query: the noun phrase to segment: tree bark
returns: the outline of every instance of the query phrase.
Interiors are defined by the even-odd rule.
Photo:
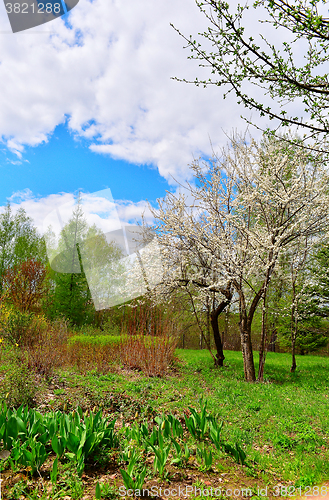
[[[291,343],[292,363],[290,370],[290,372],[295,372],[297,367],[295,353],[296,355],[296,348],[297,328],[297,320],[296,309],[294,306],[292,309],[292,319],[294,319],[294,327],[292,333]]]
[[[251,338],[251,323],[245,318],[240,321],[239,328],[240,326],[241,344],[244,366],[244,370],[245,380],[248,382],[255,382],[256,380],[254,361],[253,356],[253,352]]]
[[[264,368],[266,356],[266,293],[263,298],[262,318],[262,322],[261,339],[259,349],[259,366],[257,382],[263,382]]]
[[[249,382],[255,382],[256,380],[251,337],[251,327],[254,315],[260,300],[266,296],[268,286],[270,282],[274,266],[273,263],[267,270],[266,277],[262,285],[254,296],[248,312],[241,278],[240,282],[233,280],[233,284],[239,296],[239,315],[240,317],[239,326],[241,338],[241,347],[243,356],[245,380]],[[272,252],[269,256],[269,260],[273,261],[273,255]],[[272,243],[274,244],[274,239],[272,239]],[[264,356],[262,361],[265,362]]]
[[[203,338],[201,334],[199,336],[199,349],[202,350],[203,348]]]
[[[210,315],[210,320],[213,332],[213,335],[217,352],[216,357],[215,366],[223,367],[223,363],[225,358],[223,351],[223,346],[222,341],[219,330],[218,321],[219,316],[224,309],[229,305],[233,295],[230,289],[228,288],[225,294],[227,299],[223,301],[218,305],[218,307],[213,309]]]
[[[229,329],[229,320],[230,304],[229,304],[225,312],[225,322],[224,331],[222,337],[223,349],[226,341],[227,342],[228,335]]]
[[[295,353],[295,339],[293,339],[292,342],[292,364],[290,370],[291,373],[295,372],[297,367]]]
[[[296,283],[294,279],[292,288],[293,294],[293,299],[291,311],[291,344],[292,364],[290,370],[290,372],[295,372],[295,371],[297,367],[295,353],[296,347],[297,329],[298,325],[297,320],[297,314],[296,293]]]
[[[277,328],[276,330],[274,323],[273,325],[272,323],[271,328],[272,333],[269,345],[269,350],[272,352],[276,352],[276,348],[277,332]]]
[[[219,309],[221,308],[219,307],[224,303],[221,303],[221,305],[211,313],[211,317],[210,319],[213,332],[213,335],[217,352],[216,357],[215,366],[222,367],[223,367],[223,363],[225,358],[223,351],[223,347],[221,338],[218,325],[218,319],[219,315],[226,306],[226,302],[224,308]]]
[[[208,295],[207,297],[207,301],[206,305],[207,309],[207,337],[209,345],[211,345],[211,340],[210,323],[210,301]]]

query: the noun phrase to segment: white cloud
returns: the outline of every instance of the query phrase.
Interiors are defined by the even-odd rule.
[[[153,219],[152,215],[148,207],[148,203],[144,200],[135,203],[127,200],[114,200],[114,212],[110,201],[111,195],[102,197],[100,192],[100,195],[97,199],[92,196],[85,195],[85,200],[83,206],[83,210],[89,224],[95,224],[105,232],[110,231],[119,227],[120,223],[127,224],[134,224],[141,221],[143,212],[148,223],[152,223]],[[42,235],[47,228],[47,221],[53,211],[58,208],[60,212],[62,221],[65,224],[72,215],[72,211],[76,197],[71,193],[64,193],[54,194],[44,197],[37,197],[28,189],[14,193],[9,199],[12,210],[14,214],[20,208],[24,208],[27,213],[33,220],[36,227]],[[4,206],[0,208],[0,213],[4,211]],[[54,228],[54,230],[61,230],[60,226]]]
[[[154,219],[149,207],[148,203],[144,200],[134,203],[130,201],[124,200],[116,200],[116,206],[117,210],[120,220],[132,224],[139,220],[140,223],[142,215],[147,223],[152,223]]]
[[[11,197],[8,198],[8,201],[11,203],[17,204],[18,205],[23,202],[34,198],[32,191],[28,188],[25,189],[20,191],[18,191],[14,192]]]
[[[169,24],[173,23],[186,35],[195,34],[207,28],[206,20],[192,0],[82,0],[70,13],[70,26],[60,19],[35,29],[13,35],[3,34],[10,27],[4,8],[0,9],[0,86],[0,135],[9,147],[20,159],[25,144],[35,146],[47,140],[57,125],[66,121],[75,133],[92,139],[92,151],[137,163],[145,163],[157,166],[161,175],[171,182],[171,175],[181,180],[189,175],[187,166],[194,156],[211,154],[210,138],[215,150],[227,140],[222,130],[229,131],[234,128],[244,129],[246,124],[240,120],[240,113],[244,112],[249,119],[251,113],[238,106],[233,94],[223,101],[221,89],[215,86],[204,88],[171,80],[173,76],[190,79],[209,75],[207,70],[198,67],[198,62],[188,60],[189,50],[183,50],[185,42]],[[247,28],[252,32],[254,28],[252,14]]]
[[[24,150],[24,149],[23,145],[16,142],[15,140],[9,139],[7,142],[7,146],[9,150],[10,150],[15,154],[16,154],[19,159],[22,159],[22,153]]]
[[[184,40],[168,25],[171,21],[185,33],[195,33],[206,26],[204,18],[192,0],[127,0],[123,2],[118,0],[82,0],[71,12],[71,28],[60,19],[33,30],[12,35],[0,34],[1,63],[0,68],[0,133],[9,148],[21,157],[24,145],[36,146],[46,140],[57,125],[67,120],[72,130],[93,140],[92,150],[136,163],[156,164],[161,175],[171,182],[171,175],[181,179],[187,176],[187,165],[195,154],[211,154],[209,136],[215,145],[226,141],[221,128],[228,130],[240,124],[240,110],[232,98],[224,101],[221,97],[221,90],[215,87],[204,89],[171,80],[172,76],[192,78],[201,73],[196,62],[187,60],[188,50],[183,50]],[[5,10],[0,10],[0,30],[9,30]],[[55,34],[46,33],[51,28]]]
[[[74,200],[73,194],[69,193],[65,193],[53,194],[42,198],[34,196],[30,190],[26,189],[27,190],[15,192],[9,199],[12,210],[14,214],[19,208],[23,208],[32,219],[39,232],[43,234],[44,218],[57,207]],[[4,211],[4,207],[0,207],[0,211]]]

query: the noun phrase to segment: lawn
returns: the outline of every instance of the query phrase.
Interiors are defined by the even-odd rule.
[[[189,350],[177,350],[174,363],[165,377],[146,377],[140,372],[121,368],[102,375],[95,370],[83,375],[73,370],[58,370],[40,391],[35,401],[36,409],[43,415],[56,412],[79,418],[76,409],[80,406],[81,421],[90,419],[100,409],[103,416],[116,421],[114,428],[118,442],[110,448],[104,444],[86,458],[84,468],[77,473],[77,462],[72,453],[63,454],[59,461],[56,481],[51,484],[50,475],[56,455],[48,444],[48,458],[35,474],[31,476],[31,469],[7,458],[1,461],[3,498],[10,500],[24,498],[65,499],[123,498],[124,475],[128,472],[135,486],[139,477],[146,488],[163,498],[174,498],[173,488],[185,493],[188,485],[191,498],[216,492],[217,496],[249,496],[265,498],[316,493],[315,485],[322,485],[329,480],[329,358],[315,356],[297,356],[297,372],[290,374],[290,356],[286,354],[268,353],[265,369],[264,383],[247,384],[243,379],[243,366],[240,352],[227,351],[224,369],[215,369],[207,351]],[[181,426],[181,431],[177,432],[176,425]]]

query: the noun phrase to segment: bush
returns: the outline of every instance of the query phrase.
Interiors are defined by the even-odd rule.
[[[68,361],[70,365],[76,366],[77,369],[84,374],[89,371],[96,369],[98,373],[106,373],[112,369],[110,367],[117,366],[119,359],[119,342],[92,342],[99,337],[91,337],[85,341],[80,341],[80,338],[71,337],[68,342],[67,351]]]
[[[4,286],[7,292],[7,296],[10,302],[14,304],[20,311],[31,311],[33,307],[37,305],[46,293],[48,288],[47,271],[43,264],[35,259],[29,259],[18,264],[7,270],[3,278]]]
[[[42,375],[48,378],[53,374],[54,369],[61,366],[65,366],[68,362],[67,355],[67,346],[68,332],[67,325],[64,320],[59,320],[52,323],[47,322],[43,317],[44,324],[44,328],[40,329],[30,342],[24,346],[24,348],[28,356],[28,364],[29,368]]]
[[[139,339],[140,335],[133,335],[124,334],[120,335],[100,335],[96,336],[88,335],[74,335],[68,338],[68,345],[73,345],[80,344],[85,345],[89,344],[105,346],[118,346],[126,342]],[[145,344],[150,346],[156,343],[162,343],[162,337],[156,337],[149,335],[142,335]]]
[[[29,405],[32,403],[37,391],[37,387],[34,372],[29,369],[28,358],[27,354],[22,352],[17,346],[13,346],[2,340],[1,344],[0,359],[0,398],[6,401],[7,405],[17,407],[21,405]]]
[[[128,309],[123,327],[123,332],[120,353],[120,359],[123,365],[131,369],[137,369],[142,371],[146,376],[162,376],[167,372],[170,365],[172,363],[180,334],[176,322],[171,315],[166,314],[161,308],[153,307],[146,303]]]
[[[68,355],[71,364],[75,364],[79,370],[85,373],[89,370],[95,369],[99,372],[104,373],[109,371],[114,364],[122,363],[126,368],[142,370],[146,375],[153,376],[162,376],[167,370],[172,360],[177,343],[176,338],[174,337],[143,335],[139,334],[135,335],[124,334],[120,336],[102,335],[95,336],[85,335],[74,335],[68,339]]]
[[[311,317],[311,316],[306,319],[300,319],[298,322],[298,327],[296,339],[296,348],[301,355],[315,352],[327,346],[329,341],[328,333],[328,322],[318,317]],[[280,347],[290,349],[291,345],[291,338],[290,325],[287,320],[282,322],[282,324],[279,330],[279,339]]]
[[[162,376],[167,372],[169,367],[173,360],[178,339],[173,337],[164,335],[155,337],[140,335],[129,336],[121,342],[120,359],[123,365],[131,369],[137,369],[143,371],[144,374],[148,376]]]
[[[31,326],[33,320],[34,314],[27,312],[23,312],[13,307],[7,306],[2,305],[0,312],[0,332],[2,337],[3,337],[13,344],[24,342],[28,335],[28,332]]]
[[[29,369],[31,369],[40,374],[49,377],[52,373],[54,368],[61,366],[66,363],[66,346],[68,335],[67,324],[63,321],[49,322],[44,315],[37,315],[33,313],[22,312],[12,307],[2,305],[0,309],[0,336],[9,344],[13,346],[19,346],[27,355]]]

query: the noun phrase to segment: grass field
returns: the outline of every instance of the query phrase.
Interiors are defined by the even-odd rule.
[[[56,488],[51,486],[49,475],[55,454],[51,455],[40,469],[40,474],[31,478],[28,470],[18,466],[13,471],[8,460],[2,461],[3,493],[8,500],[24,498],[63,498],[67,499],[120,498],[119,487],[124,484],[120,470],[129,467],[129,457],[124,455],[129,446],[136,455],[135,476],[139,475],[146,464],[145,488],[154,485],[159,497],[170,498],[170,488],[187,485],[203,489],[220,488],[222,496],[229,497],[229,491],[245,489],[249,487],[253,497],[270,498],[318,492],[314,487],[329,481],[329,358],[310,356],[297,356],[297,372],[290,374],[290,355],[284,354],[268,353],[263,384],[247,384],[243,379],[243,366],[240,352],[227,351],[224,369],[215,369],[207,351],[177,350],[174,365],[164,378],[146,377],[140,372],[121,369],[101,376],[95,370],[84,376],[74,371],[58,371],[35,403],[42,414],[59,409],[69,414],[79,405],[83,412],[101,409],[104,415],[117,418],[116,426],[121,446],[119,451],[103,452],[86,465],[80,478],[76,473],[72,461],[64,458],[60,463]],[[182,446],[186,444],[190,451],[188,459],[177,464],[170,464],[175,451],[172,447],[162,474],[154,470],[155,453],[151,446],[145,454],[145,443],[131,437],[126,429],[137,428],[144,422],[160,431],[164,415],[172,414],[179,419],[184,428],[184,436],[177,440]],[[191,417],[190,407],[200,412],[206,401],[208,414],[219,424],[223,422],[220,441],[228,446],[215,447],[206,431],[203,438],[195,438],[185,429],[184,418]],[[246,459],[240,461],[231,450],[243,449]],[[207,450],[212,453],[212,463],[206,467]],[[159,487],[168,488],[167,495],[159,493]],[[98,481],[102,487],[95,490]]]

